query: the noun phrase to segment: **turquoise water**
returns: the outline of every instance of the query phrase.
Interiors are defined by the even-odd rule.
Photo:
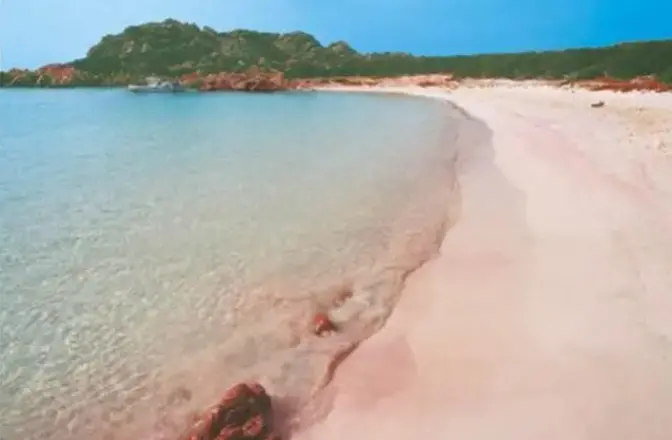
[[[311,93],[278,95],[200,94],[140,96],[114,90],[62,91],[0,91],[0,439],[174,438],[194,412],[212,403],[235,379],[260,378],[276,395],[294,398],[294,407],[307,400],[334,354],[374,331],[390,313],[404,275],[435,250],[446,220],[446,207],[451,196],[454,129],[450,108],[442,103],[405,97]],[[314,310],[328,306],[343,285],[356,293],[350,304],[341,310],[343,333],[327,340],[314,339],[305,326]]]

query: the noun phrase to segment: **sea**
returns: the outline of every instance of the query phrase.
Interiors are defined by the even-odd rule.
[[[138,95],[115,89],[50,90],[0,90],[0,440],[175,439],[230,386],[245,379],[263,383],[286,418],[301,412],[326,382],[344,356],[383,325],[398,299],[406,276],[436,253],[450,221],[457,194],[454,166],[460,114],[445,102],[406,96],[357,93],[303,92],[271,94],[199,93]],[[310,325],[317,311],[330,313],[339,331],[317,338]]]

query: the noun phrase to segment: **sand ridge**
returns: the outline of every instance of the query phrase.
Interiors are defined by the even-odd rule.
[[[472,115],[463,135],[472,137],[460,156],[458,180],[461,192],[460,220],[445,236],[440,255],[410,276],[401,300],[384,329],[365,342],[339,368],[332,383],[322,392],[329,414],[297,436],[301,439],[411,439],[424,437],[469,440],[535,440],[539,438],[565,440],[666,440],[672,437],[672,202],[672,160],[668,152],[672,141],[672,94],[571,91],[539,84],[509,84],[504,82],[483,87],[462,87],[451,91],[408,87],[374,89],[448,99]],[[604,108],[591,108],[591,102],[606,101]]]

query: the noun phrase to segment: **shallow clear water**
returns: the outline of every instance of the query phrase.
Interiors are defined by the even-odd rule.
[[[442,103],[405,97],[311,93],[278,95],[200,94],[139,96],[113,90],[80,91],[0,91],[0,417],[1,440],[107,438],[174,438],[192,412],[210,404],[235,380],[258,376],[277,395],[306,400],[335,354],[374,331],[391,311],[404,275],[434,250],[446,220],[446,207],[452,194],[452,142],[455,136],[449,107]],[[329,307],[343,285],[356,295],[341,311],[344,333],[327,340],[314,339],[305,326],[314,310]]]

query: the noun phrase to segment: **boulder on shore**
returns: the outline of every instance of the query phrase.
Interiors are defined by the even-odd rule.
[[[273,417],[271,399],[263,387],[256,383],[242,383],[233,387],[226,392],[220,402],[205,413],[180,440],[280,440],[273,432],[272,425]]]

